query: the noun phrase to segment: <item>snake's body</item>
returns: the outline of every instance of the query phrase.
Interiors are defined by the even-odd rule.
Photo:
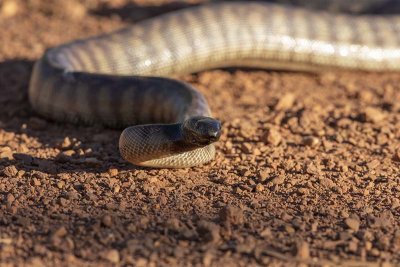
[[[95,123],[113,127],[137,126],[126,128],[120,138],[120,151],[124,159],[138,165],[161,167],[188,167],[208,162],[214,158],[215,149],[212,143],[201,146],[188,145],[182,136],[182,122],[194,116],[212,116],[204,97],[187,83],[167,78],[157,78],[221,67],[235,66],[290,69],[295,70],[318,70],[326,68],[341,68],[380,71],[398,71],[400,67],[400,16],[362,16],[336,15],[265,3],[235,2],[193,7],[146,20],[128,28],[109,34],[76,41],[48,50],[35,66],[29,90],[30,103],[38,113],[59,121]]]

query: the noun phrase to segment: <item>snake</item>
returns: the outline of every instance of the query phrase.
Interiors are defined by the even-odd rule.
[[[181,75],[211,69],[230,67],[244,67],[318,72],[326,70],[345,69],[367,71],[400,71],[400,16],[336,14],[271,3],[248,2],[221,2],[189,7],[144,20],[116,31],[73,41],[48,49],[34,65],[28,92],[30,104],[37,113],[52,120],[63,122],[101,125],[116,128],[124,128],[119,139],[119,150],[122,158],[134,165],[157,168],[185,168],[204,164],[214,160],[216,152],[215,144],[220,138],[222,130],[221,122],[213,116],[205,97],[190,84],[175,78]]]

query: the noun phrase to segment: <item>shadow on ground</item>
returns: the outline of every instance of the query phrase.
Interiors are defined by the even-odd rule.
[[[137,22],[141,20],[157,16],[166,13],[185,8],[192,6],[195,6],[195,4],[191,4],[180,1],[173,2],[160,5],[139,5],[134,3],[130,3],[121,7],[116,8],[110,7],[105,3],[101,6],[95,10],[92,10],[91,13],[95,15],[107,17],[116,16],[120,17],[124,21],[133,22]]]
[[[14,165],[26,171],[37,170],[52,173],[74,171],[105,171],[111,166],[121,169],[136,169],[126,164],[120,157],[118,151],[118,139],[120,130],[106,129],[98,126],[92,127],[50,121],[40,117],[31,109],[28,99],[28,89],[30,76],[33,65],[32,61],[18,59],[5,61],[0,63],[0,103],[1,107],[0,118],[0,127],[3,131],[0,142],[4,146],[11,147],[13,157],[0,157],[0,163],[5,166]],[[62,155],[63,150],[68,150],[68,148],[60,148],[65,136],[72,140],[71,148],[90,152],[83,158],[78,155]],[[43,147],[50,149],[60,149],[60,157],[43,155],[37,154],[37,142]],[[92,158],[89,163],[84,161],[87,157]],[[22,142],[26,149],[19,149]],[[19,142],[12,140],[16,135]],[[102,159],[93,162],[93,158]],[[0,153],[5,151],[4,147]]]

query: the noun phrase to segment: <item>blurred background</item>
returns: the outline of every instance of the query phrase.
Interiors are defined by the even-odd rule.
[[[394,0],[359,0],[355,1],[341,0],[254,0],[257,1],[272,2],[323,10],[327,10],[333,12],[360,13],[398,13],[400,9],[400,1]],[[207,2],[218,2],[241,1],[239,0],[177,0],[173,1],[153,0],[142,1],[124,0],[83,0],[79,1],[75,0],[69,1],[65,1],[49,0],[51,1],[46,1],[45,6],[61,5],[65,4],[69,6],[75,6],[75,12],[79,13],[80,6],[97,8],[102,7],[114,7],[124,5],[137,5],[135,4],[154,6],[166,4],[179,6],[183,4],[197,4]],[[40,0],[2,0],[0,3],[0,16],[7,17],[11,17],[15,15],[24,8],[33,8],[44,4],[44,2]]]

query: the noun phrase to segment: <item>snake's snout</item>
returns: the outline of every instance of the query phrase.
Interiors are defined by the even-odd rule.
[[[192,117],[187,120],[183,123],[183,131],[184,139],[188,142],[195,145],[202,146],[218,141],[221,135],[221,123],[217,120],[209,117],[199,116],[195,116],[197,117]]]
[[[207,137],[213,142],[218,141],[221,135],[221,125],[219,121],[215,120],[209,126],[207,130]]]

